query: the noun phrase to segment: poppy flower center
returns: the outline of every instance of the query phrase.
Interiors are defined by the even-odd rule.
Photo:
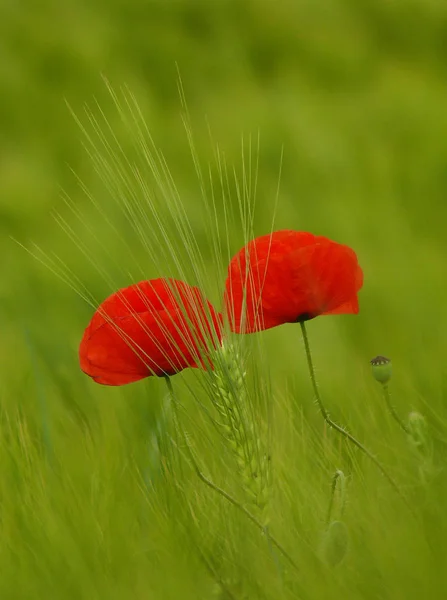
[[[313,319],[315,315],[311,314],[313,313],[306,312],[301,314],[300,314],[296,320],[296,323],[300,323]]]

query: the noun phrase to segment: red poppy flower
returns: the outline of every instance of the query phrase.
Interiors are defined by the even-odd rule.
[[[157,279],[138,283],[122,289],[113,294],[100,305],[84,333],[79,350],[81,369],[98,383],[106,385],[124,385],[152,375],[159,376],[172,375],[188,367],[212,367],[209,357],[209,348],[221,342],[222,330],[221,323],[222,317],[204,297],[199,289],[173,279]]]
[[[235,255],[229,265],[225,294],[225,305],[231,328],[236,333],[249,333],[267,329],[286,323],[305,321],[320,315],[358,313],[359,308],[357,294],[363,283],[363,274],[354,251],[349,247],[310,233],[287,230],[282,230],[254,239]]]

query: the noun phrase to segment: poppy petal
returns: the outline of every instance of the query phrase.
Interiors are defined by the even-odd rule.
[[[363,284],[363,276],[354,251],[349,247],[309,233],[283,230],[253,240],[232,259],[229,266],[224,301],[231,329],[238,333],[250,333],[289,323],[310,319],[323,314],[358,313],[357,293]]]
[[[117,291],[104,301],[98,308],[85,332],[80,345],[79,354],[81,369],[97,382],[106,385],[123,385],[153,375],[159,376],[172,375],[188,367],[211,367],[207,356],[209,347],[222,341],[222,318],[197,289],[177,280],[159,280],[142,282]]]

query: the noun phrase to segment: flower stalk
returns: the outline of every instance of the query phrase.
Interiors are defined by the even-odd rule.
[[[378,459],[374,456],[370,450],[348,431],[334,421],[333,421],[323,403],[321,397],[317,384],[307,331],[304,322],[300,322],[301,329],[304,343],[309,372],[317,405],[326,423],[362,452],[373,462],[397,493],[402,497],[402,495],[397,485]]]
[[[390,359],[384,356],[379,355],[372,359],[370,362],[374,379],[381,385],[383,397],[388,410],[392,417],[403,431],[408,435],[410,435],[410,429],[402,420],[399,416],[392,402],[388,384],[391,378],[392,372],[392,363]]]
[[[389,388],[387,384],[383,384],[382,387],[383,396],[387,407],[391,415],[396,422],[399,426],[407,435],[411,434],[409,427],[405,424],[399,416],[395,408],[392,403]]]

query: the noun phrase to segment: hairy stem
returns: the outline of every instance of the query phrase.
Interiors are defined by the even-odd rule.
[[[332,420],[322,401],[316,379],[315,372],[307,332],[304,322],[300,322],[301,329],[303,337],[309,372],[317,404],[324,419],[328,425],[339,433],[360,450],[373,462],[397,493],[402,497],[402,495],[397,485],[377,458],[359,441],[349,432]]]
[[[391,401],[391,398],[388,386],[386,383],[382,387],[384,399],[388,409],[390,413],[395,420],[398,424],[401,429],[408,435],[410,435],[410,431],[408,427],[403,423]]]
[[[214,483],[202,473],[196,462],[188,442],[187,444],[190,459],[196,473],[200,480],[213,490],[239,509],[243,513],[248,517],[251,522],[253,522],[268,539],[283,555],[294,568],[298,571],[298,567],[283,546],[275,539],[267,528],[245,507],[228,493]]]

